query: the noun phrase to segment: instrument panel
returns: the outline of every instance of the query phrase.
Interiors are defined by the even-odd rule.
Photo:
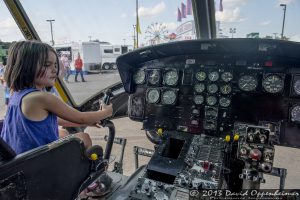
[[[143,128],[147,130],[156,130],[160,128],[164,130],[173,130],[197,134],[218,135],[228,134],[232,132],[235,121],[258,124],[262,121],[278,122],[283,123],[285,137],[295,137],[300,139],[300,135],[293,132],[300,132],[300,53],[300,44],[285,41],[244,39],[234,40],[219,40],[205,41],[188,41],[166,44],[156,47],[149,47],[127,55],[121,56],[118,60],[119,71],[125,88],[130,94],[129,103],[129,117],[134,120],[143,122]],[[282,143],[294,143],[289,140],[282,138]],[[141,103],[135,104],[136,98]]]

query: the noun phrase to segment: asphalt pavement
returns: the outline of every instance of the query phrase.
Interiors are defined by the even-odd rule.
[[[133,173],[135,169],[135,159],[133,149],[135,145],[146,148],[153,149],[153,144],[148,141],[142,128],[142,123],[133,121],[128,118],[122,118],[113,120],[116,128],[116,137],[126,138],[127,140],[123,163],[124,174],[129,175]],[[117,73],[100,74],[86,75],[85,78],[88,82],[74,82],[74,77],[70,76],[69,83],[65,83],[78,104],[79,103],[101,89],[105,88],[111,84],[116,82],[120,79]],[[288,171],[286,182],[286,188],[291,189],[300,189],[300,150],[295,148],[280,147],[276,145],[275,150],[275,157],[274,166],[279,167],[286,168]],[[105,128],[88,127],[85,131],[90,134],[94,144],[98,144],[104,147],[105,145],[104,137],[109,131]],[[279,184],[279,177],[265,176],[266,180],[266,184],[261,185],[262,188],[277,189]],[[113,161],[119,161],[121,146],[115,143],[112,153],[112,162],[109,169],[113,169]],[[3,96],[3,87],[1,84],[0,89],[0,115],[1,119],[4,117],[6,108],[5,108]],[[146,164],[150,158],[139,156],[139,165]]]

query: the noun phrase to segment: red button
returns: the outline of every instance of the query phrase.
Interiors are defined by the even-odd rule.
[[[262,154],[260,150],[256,149],[252,149],[250,152],[250,158],[254,161],[259,161],[261,158]]]

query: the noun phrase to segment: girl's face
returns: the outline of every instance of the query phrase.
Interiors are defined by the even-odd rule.
[[[57,67],[58,63],[56,63],[57,59],[56,58],[56,54],[49,50],[48,57],[45,64],[42,66],[39,67],[44,68],[45,68],[45,72],[44,75],[40,76],[35,78],[35,85],[37,89],[42,89],[46,87],[50,87],[54,86],[57,76]]]

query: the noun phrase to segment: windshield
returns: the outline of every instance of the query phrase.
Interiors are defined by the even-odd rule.
[[[300,28],[297,24],[300,17],[300,1],[296,0],[263,0],[265,1],[257,0],[217,0],[215,1],[217,36],[219,38],[258,38],[277,39],[281,39],[300,42]]]
[[[62,75],[67,86],[73,96],[76,103],[80,104],[94,93],[120,80],[115,62],[117,57],[136,48],[178,40],[195,39],[191,1],[184,2],[164,1],[159,0],[149,1],[139,0],[137,6],[137,0],[131,0],[127,1],[121,0],[88,0],[90,1],[82,0],[46,0],[42,1],[30,0],[22,0],[21,2],[25,10],[42,41],[49,43],[55,47],[65,67]],[[82,67],[76,67],[76,60],[79,54],[83,63]],[[84,90],[89,91],[84,96],[76,95],[79,90]],[[88,84],[92,82],[100,82],[97,84]],[[138,10],[138,18],[135,11]]]
[[[145,46],[181,40],[191,40],[196,38],[194,19],[191,0],[177,1],[169,1],[155,0],[151,1],[137,0],[91,0],[87,1],[83,0],[46,0],[42,1],[28,0],[22,0],[21,2],[34,27],[42,41],[51,44],[56,48],[63,66],[61,74],[66,85],[77,104],[81,103],[96,92],[120,81],[115,59],[123,54]],[[215,0],[216,33],[218,38],[258,38],[283,39],[293,41],[300,41],[300,27],[296,25],[296,19],[300,19],[300,2],[295,0],[267,0],[263,1],[255,0]],[[10,42],[24,39],[17,27],[3,2],[1,0],[0,11],[1,28],[0,37],[1,41]],[[75,61],[80,56],[82,63],[78,65]],[[84,96],[78,91],[86,90]],[[138,9],[138,17],[136,14]]]

